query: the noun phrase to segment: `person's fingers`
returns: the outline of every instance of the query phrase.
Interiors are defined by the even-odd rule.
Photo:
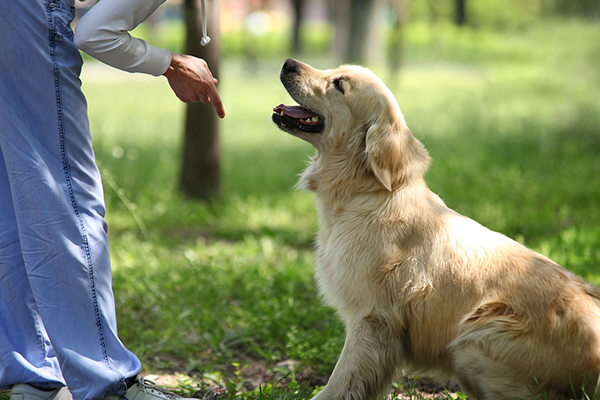
[[[176,93],[176,94],[180,101],[185,102],[183,103],[188,103],[192,100],[190,100],[190,96],[184,95],[183,95]]]
[[[214,79],[215,79],[212,73],[212,72],[209,67],[205,60],[201,60],[203,61],[203,65],[205,69],[208,73],[211,78]]]
[[[191,91],[188,96],[188,97],[192,102],[197,103],[201,101],[201,97],[202,98],[200,93],[196,91]]]
[[[198,97],[201,103],[206,103],[210,102],[210,99],[208,95],[206,94],[199,94]]]
[[[220,118],[224,118],[225,114],[223,104],[217,89],[215,85],[219,82],[213,75],[212,72],[208,66],[208,65],[203,59],[204,63],[203,64],[206,70],[212,79],[212,84],[209,84],[209,94],[210,100],[213,104],[215,106],[215,110]]]
[[[223,104],[217,89],[215,85],[213,84],[209,86],[209,90],[208,94],[217,114],[220,118],[224,118],[225,116],[225,112]]]
[[[224,107],[216,86],[218,81],[212,74],[208,65],[204,60],[189,56],[182,56],[176,55],[173,60],[178,60],[181,65],[175,63],[176,67],[171,71],[170,69],[166,75],[173,90],[179,99],[185,103],[212,102],[216,113],[221,118],[225,118],[225,112]],[[181,68],[187,64],[189,68]]]
[[[224,118],[226,114],[225,113],[224,107],[222,102],[220,98],[216,99],[212,99],[212,103],[214,107],[215,111],[219,117],[220,118]]]

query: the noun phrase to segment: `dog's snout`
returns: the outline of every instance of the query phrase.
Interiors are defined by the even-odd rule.
[[[280,79],[289,92],[290,90],[294,91],[294,89],[290,86],[296,81],[301,70],[302,63],[291,58],[288,58],[284,63],[280,73]]]
[[[284,64],[282,68],[282,72],[297,72],[298,64],[298,63],[296,60],[289,58],[284,62]]]

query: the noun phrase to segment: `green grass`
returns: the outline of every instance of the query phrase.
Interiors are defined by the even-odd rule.
[[[184,106],[171,94],[165,80],[125,75],[105,76],[89,65],[84,80],[97,159],[104,176],[120,337],[143,361],[145,372],[176,371],[182,373],[180,389],[189,394],[207,377],[229,381],[232,390],[244,383],[243,366],[258,361],[274,372],[280,360],[297,360],[296,373],[310,368],[314,377],[326,376],[332,369],[343,343],[344,331],[333,311],[321,305],[312,276],[313,258],[311,247],[317,228],[312,195],[292,189],[312,150],[308,145],[279,131],[270,121],[271,107],[290,100],[277,78],[286,53],[249,64],[243,59],[224,59],[219,86],[228,115],[222,124],[223,195],[210,204],[186,200],[177,194]],[[547,255],[596,284],[600,284],[600,72],[600,25],[570,20],[531,24],[519,31],[460,30],[441,24],[433,31],[417,23],[408,26],[404,69],[391,73],[379,64],[372,68],[390,83],[414,135],[425,143],[434,161],[427,179],[433,191],[440,194],[450,207]],[[295,377],[272,373],[274,380],[255,392],[238,397],[305,398],[313,389],[302,387]],[[335,67],[337,62],[324,58],[307,59],[319,68]]]

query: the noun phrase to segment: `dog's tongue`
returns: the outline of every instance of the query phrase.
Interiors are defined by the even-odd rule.
[[[315,114],[299,106],[288,106],[281,104],[273,109],[274,112],[280,114],[283,112],[286,116],[297,119],[304,119],[313,117]]]

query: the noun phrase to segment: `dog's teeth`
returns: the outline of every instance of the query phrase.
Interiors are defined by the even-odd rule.
[[[321,119],[317,116],[313,116],[315,117],[312,117],[312,122],[319,122],[320,120]]]
[[[279,115],[282,116],[284,116],[284,112],[282,110]]]

